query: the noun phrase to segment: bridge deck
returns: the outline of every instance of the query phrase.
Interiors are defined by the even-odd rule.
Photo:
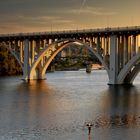
[[[6,40],[21,39],[32,39],[43,38],[41,39],[46,38],[59,38],[57,37],[63,38],[61,37],[65,38],[81,36],[83,35],[83,36],[87,35],[85,36],[91,35],[96,37],[97,36],[103,36],[115,34],[117,35],[124,34],[129,34],[127,35],[132,34],[130,35],[135,34],[139,34],[140,32],[140,26],[133,26],[131,27],[125,27],[109,28],[111,27],[103,28],[92,29],[76,30],[68,30],[60,31],[44,32],[40,32],[24,33],[7,34],[1,34],[0,37],[0,41]]]

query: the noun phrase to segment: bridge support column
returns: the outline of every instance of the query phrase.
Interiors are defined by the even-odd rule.
[[[123,36],[124,41],[123,44],[123,58],[124,56],[123,67],[128,61],[128,36]]]
[[[35,45],[34,40],[31,40],[31,41],[30,45],[31,43],[30,50],[31,60],[31,64],[33,64],[35,57]]]
[[[25,39],[27,40],[24,40],[24,60],[23,73],[23,79],[26,80],[30,79],[30,71],[29,58],[29,54],[30,56],[29,51],[29,40]]]
[[[132,57],[135,56],[136,52],[136,36],[134,34],[132,37]]]
[[[100,37],[97,37],[97,53],[101,54],[100,51],[101,46],[100,41]]]
[[[31,76],[33,76],[33,79],[36,79],[41,80],[46,78],[42,77],[42,71],[43,63],[43,59],[41,59],[40,62],[39,62],[37,67],[33,70],[32,69]],[[41,49],[45,48],[44,47],[44,41],[42,40],[37,40],[36,43],[36,52],[39,56]]]
[[[93,38],[91,36],[89,39],[89,46],[92,47],[93,47]]]
[[[26,80],[35,80],[42,79],[40,72],[40,67],[38,68],[34,68],[36,69],[31,70],[33,62],[34,62],[34,55],[35,51],[34,50],[34,46],[33,42],[28,40],[27,38],[25,41],[24,39],[24,59],[23,74],[23,79]],[[39,52],[39,45],[38,47],[38,54]]]
[[[117,84],[117,80],[118,68],[118,54],[117,41],[117,37],[118,36],[114,35],[110,37],[110,64],[109,79],[109,83],[107,84],[112,84],[113,85]]]
[[[23,41],[20,41],[20,60],[23,64]]]

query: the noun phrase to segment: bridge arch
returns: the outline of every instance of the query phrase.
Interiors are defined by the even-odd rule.
[[[129,61],[120,72],[118,76],[118,84],[127,83],[131,84],[132,83],[139,72],[140,70],[140,53],[139,53],[136,55],[130,60]]]
[[[1,43],[0,45],[5,47],[14,57],[20,66],[23,72],[23,65],[20,60],[18,56],[18,54],[16,54],[17,52],[13,50],[9,43]],[[15,47],[14,46],[14,48],[15,48]]]
[[[125,79],[124,81],[128,83],[133,83],[133,82],[140,71],[140,63],[136,65],[133,69],[131,73],[129,74],[128,75]]]
[[[36,59],[36,60],[33,64],[31,68],[30,75],[31,78],[34,75],[36,67],[37,67],[41,60],[46,54],[47,53],[49,52],[51,55],[49,56],[48,57],[46,62],[44,66],[42,67],[40,75],[40,79],[44,79],[44,76],[47,69],[49,65],[57,54],[63,49],[69,45],[72,44],[82,45],[88,49],[91,53],[95,55],[104,67],[106,70],[108,74],[109,77],[109,69],[107,65],[104,61],[102,57],[92,48],[87,44],[82,42],[81,40],[73,39],[64,39],[66,40],[62,39],[64,40],[59,40],[54,42],[51,44],[40,53]],[[61,45],[59,46],[56,44],[60,43]]]

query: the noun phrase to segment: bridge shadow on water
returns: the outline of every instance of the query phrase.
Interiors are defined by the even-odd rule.
[[[125,127],[129,128],[134,127],[139,127],[140,125],[140,93],[136,87],[134,86],[127,85],[123,85],[121,86],[109,86],[108,90],[106,90],[103,94],[106,96],[103,96],[101,106],[101,112],[104,112],[100,114],[102,115],[97,116],[95,120],[93,122],[95,128],[106,127],[104,128],[117,127]]]

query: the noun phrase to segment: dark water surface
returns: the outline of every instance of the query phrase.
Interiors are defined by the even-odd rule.
[[[90,140],[140,140],[140,75],[135,79],[134,86],[118,86],[116,87],[107,85],[108,79],[106,72],[101,70],[102,71],[94,71],[90,74],[88,74],[84,71],[67,71],[51,73],[47,73],[46,78],[47,76],[47,81],[33,81],[29,83],[21,81],[21,77],[1,77],[0,80],[0,140]],[[90,137],[88,135],[88,131],[86,125],[87,122],[91,122],[93,125]]]

